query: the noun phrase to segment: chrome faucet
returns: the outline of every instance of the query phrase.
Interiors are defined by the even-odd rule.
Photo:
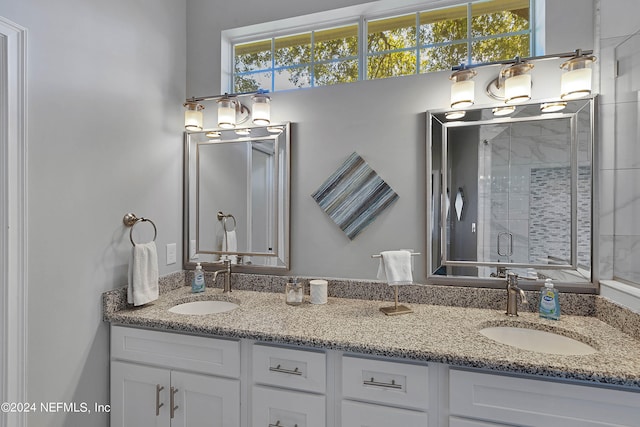
[[[223,273],[224,275],[223,289],[223,293],[231,292],[231,261],[228,259],[226,259],[221,262],[224,266],[224,269],[220,270],[216,270],[214,273],[213,280],[214,286],[216,280],[219,273]]]
[[[510,271],[507,275],[507,305],[506,314],[509,316],[518,316],[517,295],[520,294],[522,302],[522,304],[528,304],[525,293],[522,289],[518,287],[518,275]]]

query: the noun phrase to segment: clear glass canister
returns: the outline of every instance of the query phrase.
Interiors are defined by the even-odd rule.
[[[296,279],[290,279],[287,283],[285,287],[285,298],[286,304],[291,305],[298,305],[302,304],[304,296],[304,289],[302,284],[298,283]]]

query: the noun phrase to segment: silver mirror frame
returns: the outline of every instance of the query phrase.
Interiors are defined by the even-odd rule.
[[[290,269],[290,198],[291,176],[291,125],[289,121],[281,123],[273,123],[263,128],[282,127],[284,150],[283,172],[282,177],[284,181],[281,186],[283,197],[282,209],[277,209],[276,216],[282,216],[283,250],[270,255],[266,253],[209,251],[201,252],[205,254],[222,254],[246,256],[277,256],[283,265],[278,266],[255,264],[233,264],[233,272],[265,274],[282,274]],[[190,169],[190,160],[193,156],[189,135],[195,133],[205,133],[209,131],[219,131],[223,129],[215,129],[193,132],[185,131],[183,135],[184,154],[183,165],[183,269],[195,269],[198,261],[190,260],[190,252],[191,248],[190,241],[190,189],[198,183],[191,182]],[[218,262],[200,262],[204,269],[211,271],[224,267]],[[275,234],[278,234],[278,221],[276,217]],[[238,140],[243,141],[247,139],[239,137]]]
[[[443,183],[432,182],[433,170],[432,156],[433,148],[433,120],[439,120],[436,117],[452,110],[448,109],[427,111],[426,117],[426,234],[426,284],[446,284],[450,285],[501,288],[506,287],[506,279],[502,278],[466,276],[435,275],[434,254],[438,250],[433,246],[434,227],[440,228],[440,248],[446,235],[444,222],[440,225],[435,223],[438,216],[442,217],[445,213],[440,211],[437,216],[433,214],[435,186]],[[575,100],[587,102],[590,114],[591,188],[591,281],[587,282],[554,281],[557,288],[564,292],[587,293],[599,293],[599,251],[598,244],[600,236],[599,229],[599,191],[600,183],[598,146],[597,107],[597,95],[592,97]],[[483,266],[498,267],[500,263],[492,263],[469,261],[460,261],[450,263],[460,266]],[[527,280],[520,283],[524,289],[537,290],[542,285],[543,281],[535,280]],[[486,105],[466,111],[488,110],[504,105]],[[542,104],[554,100],[539,100],[518,106],[525,106]],[[509,118],[495,119],[495,123],[509,123]],[[572,245],[575,244],[575,224],[572,224]],[[509,267],[530,267],[525,264],[518,265],[514,264]],[[443,203],[438,203],[442,211],[446,208]],[[444,144],[445,125],[442,131]],[[561,267],[573,268],[573,264]]]

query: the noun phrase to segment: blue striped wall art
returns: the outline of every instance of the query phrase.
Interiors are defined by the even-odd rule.
[[[341,228],[348,238],[352,240],[382,212],[400,197],[388,185],[355,151],[312,195],[313,198],[323,211]]]

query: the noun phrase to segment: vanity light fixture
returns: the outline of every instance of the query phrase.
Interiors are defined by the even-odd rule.
[[[460,67],[451,74],[450,78],[453,82],[451,86],[450,104],[451,108],[464,108],[472,106],[475,101],[475,86],[473,78],[477,73],[474,70],[466,68],[463,63]]]
[[[185,129],[189,131],[198,131],[203,129],[203,115],[201,110],[205,108],[201,103],[207,101],[216,101],[218,117],[217,120],[218,127],[224,129],[233,129],[238,125],[246,123],[252,115],[254,124],[261,126],[267,125],[271,123],[270,112],[270,103],[271,99],[266,95],[267,91],[263,90],[258,91],[218,95],[202,97],[194,97],[187,99],[184,105],[187,109],[185,113]],[[241,102],[241,97],[252,96],[252,101],[253,115],[250,108]]]
[[[569,58],[559,67],[566,71],[561,77],[561,88],[559,96],[563,100],[577,99],[591,95],[591,85],[592,73],[591,66],[596,60],[591,51],[583,51],[578,49],[572,52],[523,58],[517,57],[510,60],[504,60],[486,63],[467,65],[466,68],[475,68],[483,66],[503,65],[497,77],[490,81],[486,88],[486,94],[492,98],[512,105],[528,101],[532,96],[532,77],[530,72],[534,67],[533,61],[551,59]],[[549,108],[559,108],[560,105],[549,106]],[[454,66],[453,70],[460,69]]]
[[[209,131],[205,133],[205,136],[210,139],[214,139],[222,137],[221,136],[221,132],[217,131]]]
[[[250,135],[251,131],[250,132],[250,128],[238,128],[240,129],[236,129],[235,132],[237,135],[244,136]]]
[[[584,53],[579,49],[575,51],[575,56],[561,64],[560,68],[565,70],[561,78],[561,92],[560,97],[564,100],[570,100],[577,99],[591,95],[592,77],[592,71],[591,66],[596,59],[595,57]]]
[[[203,129],[203,115],[202,111],[205,107],[197,102],[192,101],[188,101],[183,104],[183,106],[186,107],[185,114],[185,129],[188,131],[199,131]]]

